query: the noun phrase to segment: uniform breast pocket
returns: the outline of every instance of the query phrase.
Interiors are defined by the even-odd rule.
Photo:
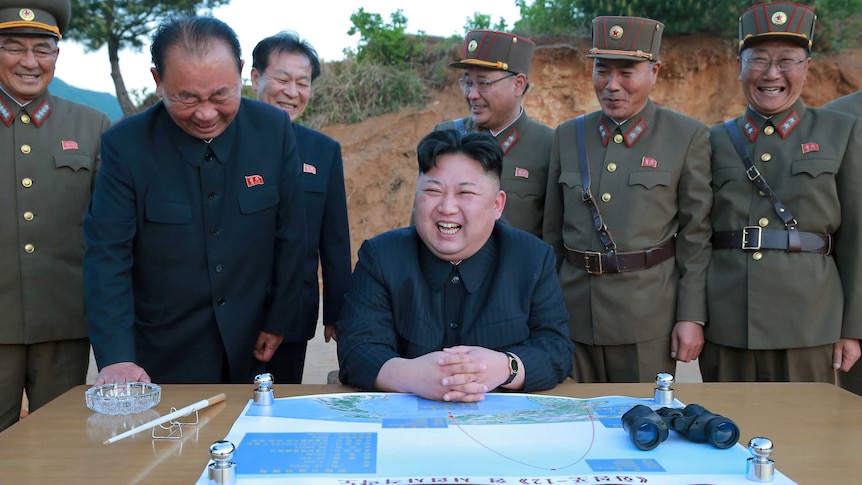
[[[720,188],[729,182],[735,181],[736,180],[743,176],[743,168],[727,167],[729,168],[721,168],[712,171],[712,179],[711,183],[713,187]]]
[[[560,173],[558,181],[559,183],[569,189],[573,189],[577,187],[583,187],[583,180],[582,176],[580,172],[564,171]]]
[[[629,185],[631,186],[640,185],[647,189],[652,189],[659,186],[671,186],[671,176],[670,172],[662,171],[649,171],[647,172],[635,172],[629,175]]]
[[[146,200],[145,215],[147,221],[162,224],[189,224],[192,220],[192,215],[191,206],[186,203],[167,201]]]
[[[277,186],[270,186],[268,187],[262,187],[241,193],[238,197],[240,212],[244,214],[252,214],[269,209],[277,205],[280,199]]]
[[[796,160],[792,162],[791,171],[793,175],[803,174],[807,174],[815,178],[824,173],[833,174],[837,173],[840,167],[840,163],[838,160],[830,159],[806,159],[804,160]]]
[[[82,170],[91,171],[93,164],[93,157],[83,154],[65,154],[54,156],[55,165],[58,169],[67,168],[75,172]]]
[[[544,193],[546,188],[543,183],[520,178],[510,178],[503,181],[504,189],[508,196],[511,194],[522,198],[530,198],[541,197]]]

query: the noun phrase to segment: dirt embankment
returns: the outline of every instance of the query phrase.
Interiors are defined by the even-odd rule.
[[[426,105],[372,118],[358,124],[328,126],[323,131],[342,143],[345,166],[345,178],[354,257],[362,241],[384,231],[405,225],[409,222],[416,176],[416,144],[436,123],[465,115],[467,111],[462,94],[454,79],[461,73],[453,69],[449,88],[430,93]],[[745,105],[737,77],[738,71],[734,41],[694,35],[668,38],[663,40],[661,76],[652,93],[652,99],[658,104],[697,118],[710,125],[738,115],[744,111]],[[565,120],[599,108],[591,81],[592,62],[584,56],[590,48],[589,39],[549,39],[538,41],[530,73],[531,88],[525,99],[525,108],[531,117],[553,127]],[[816,55],[809,71],[802,97],[807,106],[819,106],[837,97],[858,90],[862,84],[862,50],[856,49],[828,55]]]

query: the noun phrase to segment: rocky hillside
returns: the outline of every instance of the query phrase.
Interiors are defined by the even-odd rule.
[[[460,72],[452,69],[450,88],[430,93],[425,106],[403,109],[399,112],[369,119],[359,124],[330,126],[322,130],[340,142],[343,148],[352,244],[354,256],[362,241],[386,230],[406,225],[409,221],[417,173],[415,148],[418,141],[441,121],[466,115],[465,100],[455,81]],[[663,42],[660,78],[651,96],[656,103],[712,124],[737,116],[744,111],[745,103],[739,86],[735,42],[696,35],[665,38]],[[557,39],[538,39],[530,76],[531,87],[524,104],[530,116],[552,127],[570,118],[599,108],[591,81],[592,63],[585,56],[590,48],[589,39]],[[807,105],[819,106],[837,97],[858,90],[862,81],[862,51],[848,50],[837,54],[815,55],[802,97]]]

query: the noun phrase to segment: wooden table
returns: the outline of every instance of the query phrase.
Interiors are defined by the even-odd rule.
[[[171,406],[181,407],[222,392],[226,392],[227,400],[200,412],[201,425],[186,429],[183,438],[175,441],[153,440],[147,431],[106,446],[104,440],[127,429],[120,427],[129,417],[113,417],[96,414],[87,409],[84,399],[85,386],[76,387],[0,434],[0,482],[19,484],[83,483],[94,484],[141,483],[191,484],[199,477],[208,461],[208,448],[212,442],[223,439],[253,393],[254,385],[163,385],[161,403],[145,417],[149,419],[169,412]],[[740,443],[746,444],[753,436],[765,436],[773,440],[775,447],[773,457],[779,470],[801,484],[838,483],[858,483],[857,471],[862,464],[862,398],[834,386],[814,383],[711,383],[707,384],[675,384],[676,397],[684,403],[698,403],[713,412],[733,419],[741,429]],[[546,394],[584,398],[611,395],[652,397],[654,385],[649,384],[584,384],[564,383]],[[275,397],[343,392],[351,392],[350,388],[334,385],[275,385]]]

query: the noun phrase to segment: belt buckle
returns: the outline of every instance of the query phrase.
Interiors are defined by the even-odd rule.
[[[601,259],[602,253],[595,251],[584,251],[584,267],[587,272],[592,275],[601,275],[603,271]]]
[[[762,228],[758,226],[746,226],[742,228],[741,249],[744,250],[752,250],[756,251],[761,249],[762,239]]]

